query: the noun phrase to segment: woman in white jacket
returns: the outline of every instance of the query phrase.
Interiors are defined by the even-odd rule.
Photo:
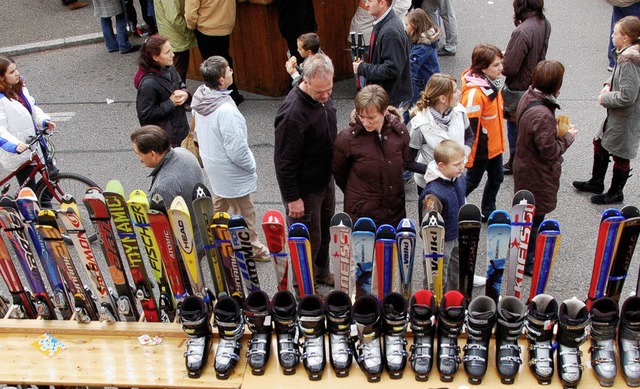
[[[34,98],[29,94],[17,69],[14,59],[0,54],[0,137],[19,146],[17,152],[26,149],[24,142],[28,137],[36,135],[36,131],[47,129],[52,131],[56,129],[56,124],[52,122],[50,116],[44,113],[42,109],[36,105]],[[19,154],[0,149],[0,163],[5,170],[14,171],[31,158],[28,152]],[[31,172],[31,167],[20,171],[16,177],[21,186]],[[32,179],[27,185],[35,190],[35,183]]]

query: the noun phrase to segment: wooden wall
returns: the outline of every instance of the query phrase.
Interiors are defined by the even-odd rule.
[[[246,2],[237,5],[237,19],[231,38],[231,55],[233,59],[234,77],[239,89],[268,96],[283,96],[289,91],[290,78],[284,67],[286,56],[287,46],[278,29],[276,4],[260,5]],[[358,5],[358,0],[313,0],[322,50],[333,60],[336,72],[335,79],[340,80],[352,77],[351,61],[347,39],[351,19]],[[198,70],[202,60],[198,50],[194,48],[191,53],[191,57],[188,78],[202,80]]]

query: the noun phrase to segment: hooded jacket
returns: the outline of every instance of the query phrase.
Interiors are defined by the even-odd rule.
[[[230,96],[230,91],[213,89],[203,84],[194,93],[191,106],[195,113],[196,131],[200,153],[204,167],[211,184],[213,193],[221,198],[238,198],[257,191],[257,180],[256,165],[253,153],[249,147],[246,122]]]
[[[396,114],[386,113],[381,132],[368,132],[356,117],[350,125],[339,133],[334,144],[333,173],[337,184],[344,193],[344,211],[350,215],[353,220],[362,217],[372,218],[378,226],[382,224],[391,224],[395,228],[405,215],[405,199],[403,175],[403,168],[410,155],[408,131],[400,118]]]
[[[416,103],[427,82],[434,73],[440,73],[440,67],[437,55],[437,42],[441,35],[441,32],[430,29],[427,34],[421,36],[419,41],[412,44],[409,57],[412,82],[412,87],[413,95],[411,100],[414,105]]]

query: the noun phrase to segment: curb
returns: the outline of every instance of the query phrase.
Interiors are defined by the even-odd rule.
[[[93,33],[76,36],[52,40],[0,48],[0,53],[7,55],[19,55],[45,51],[47,50],[72,47],[95,43],[103,41],[103,36],[101,32],[97,33]]]

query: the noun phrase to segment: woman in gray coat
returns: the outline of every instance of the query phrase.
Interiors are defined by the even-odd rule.
[[[122,0],[93,0],[94,10],[94,14],[100,18],[102,31],[104,39],[108,52],[113,52],[118,51],[123,54],[137,51],[141,47],[137,45],[132,45],[129,41],[126,29],[127,22],[124,10],[124,5]],[[116,17],[116,27],[117,35],[113,34],[112,17]]]
[[[573,186],[580,191],[598,194],[591,197],[591,202],[595,204],[611,204],[624,202],[623,189],[630,175],[630,160],[636,158],[640,141],[640,19],[635,16],[627,16],[616,23],[612,37],[616,50],[617,61],[611,77],[605,84],[598,98],[601,105],[607,109],[607,116],[593,142],[594,148],[594,160],[591,179],[587,181],[574,181]],[[607,193],[602,193],[604,189],[604,178],[609,162],[609,155],[612,155],[614,163],[611,185]]]

